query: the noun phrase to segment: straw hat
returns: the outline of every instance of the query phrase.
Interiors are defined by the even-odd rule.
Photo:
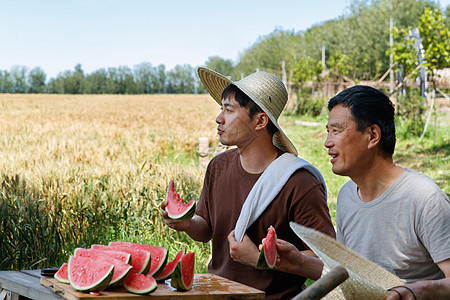
[[[197,71],[200,79],[207,90],[214,100],[220,105],[222,93],[226,87],[231,84],[236,86],[260,107],[269,117],[272,122],[278,129],[273,138],[273,145],[283,151],[298,155],[296,148],[282,130],[277,121],[288,100],[288,95],[285,87],[281,80],[275,76],[266,72],[260,71],[252,74],[236,82],[232,81],[226,77],[212,70],[200,66]]]
[[[290,225],[293,230],[324,263],[324,268],[323,273],[326,273],[333,268],[339,265],[343,266],[348,270],[349,278],[322,299],[355,299],[353,300],[366,299],[371,300],[384,299],[388,294],[387,289],[396,286],[406,284],[400,278],[348,248],[331,237],[313,229],[302,226],[291,221]]]

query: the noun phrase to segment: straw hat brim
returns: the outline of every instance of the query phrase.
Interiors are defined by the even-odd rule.
[[[246,86],[244,86],[238,82],[235,82],[223,75],[207,68],[199,67],[197,71],[201,81],[212,98],[220,105],[221,105],[223,91],[231,84],[236,86],[259,106],[269,117],[273,124],[277,127],[278,131],[273,135],[273,144],[275,146],[283,151],[298,155],[297,149],[290,140],[281,128],[277,120],[253,94]]]
[[[339,265],[345,266],[349,274],[349,278],[327,295],[324,299],[352,299],[356,300],[361,299],[383,300],[388,294],[388,289],[392,287],[405,284],[405,282],[385,269],[362,256],[325,234],[316,230],[302,226],[291,221],[290,225],[292,229],[324,263],[324,273]]]

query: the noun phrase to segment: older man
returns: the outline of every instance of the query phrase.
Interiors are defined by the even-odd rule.
[[[392,289],[388,300],[427,299],[450,299],[450,203],[448,197],[428,176],[400,166],[394,163],[393,156],[396,140],[394,118],[394,108],[390,100],[383,92],[368,86],[354,86],[343,91],[331,99],[328,104],[330,112],[327,128],[328,134],[325,145],[331,158],[332,170],[335,174],[351,177],[349,181],[342,187],[338,195],[336,218],[338,241],[405,280],[407,284]],[[288,243],[279,240],[278,251],[281,257],[277,269],[296,274],[304,266],[322,269],[322,263],[317,259],[302,255]]]

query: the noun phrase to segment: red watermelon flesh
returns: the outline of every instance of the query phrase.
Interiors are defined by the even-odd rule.
[[[137,294],[147,294],[152,292],[156,290],[158,285],[154,277],[150,275],[146,275],[137,273],[136,272],[132,272],[125,280],[123,285],[127,291]]]
[[[151,252],[151,263],[150,268],[147,274],[155,277],[155,278],[159,276],[164,270],[165,264],[166,266],[168,256],[168,252],[166,248],[158,246],[150,245],[127,242],[113,241],[115,242],[110,242],[109,246],[118,247],[125,247],[138,250],[143,250]]]
[[[132,264],[134,270],[138,273],[142,273],[146,274],[150,268],[151,256],[150,251],[138,250],[133,249],[126,247],[120,247],[101,245],[95,244],[90,247],[93,249],[98,249],[107,251],[111,250],[116,251],[120,251],[125,252],[131,254]]]
[[[68,274],[68,265],[65,261],[54,275],[54,278],[58,280],[59,282],[64,283],[69,283]]]
[[[113,276],[109,285],[109,287],[114,287],[120,285],[123,281],[130,273],[133,267],[130,265],[118,259],[116,259],[107,255],[107,251],[103,251],[103,254],[100,250],[92,249],[76,248],[74,255],[77,257],[85,257],[97,260],[108,262],[114,264],[115,268],[114,269]]]
[[[166,199],[167,205],[164,210],[167,211],[169,218],[183,220],[187,220],[192,218],[195,213],[196,204],[195,200],[191,200],[187,203],[183,200],[175,190],[175,186],[173,180],[171,180],[166,194]]]
[[[181,259],[178,263],[172,275],[171,282],[171,286],[181,291],[186,291],[191,289],[193,284],[194,275],[195,259],[195,252],[184,254]]]
[[[74,251],[87,251],[97,254],[102,255],[106,255],[112,258],[117,259],[127,264],[131,264],[132,258],[131,254],[127,253],[127,252],[111,250],[110,249],[106,249],[106,251],[102,249],[98,249],[88,248],[89,249],[82,248],[78,248]],[[76,250],[78,249],[84,249],[82,250]],[[76,252],[75,252],[75,257],[76,255],[77,257]]]
[[[107,262],[99,261],[88,258],[71,256],[68,265],[68,277],[70,284],[75,290],[87,292],[94,291],[100,291],[108,287],[114,272],[114,265]]]
[[[257,269],[270,269],[274,268],[276,262],[277,256],[277,251],[276,246],[277,238],[275,230],[272,225],[270,226],[261,250],[256,266]]]
[[[163,281],[171,277],[172,274],[178,263],[181,259],[182,257],[185,253],[185,248],[183,248],[183,249],[179,251],[175,258],[175,259],[168,263],[166,265],[163,272],[162,272],[160,276],[155,279],[158,281]]]

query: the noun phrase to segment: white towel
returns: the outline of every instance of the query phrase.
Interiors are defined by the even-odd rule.
[[[279,193],[287,181],[296,170],[304,168],[316,177],[324,185],[326,195],[326,186],[323,177],[318,169],[308,162],[290,153],[284,153],[270,164],[258,179],[244,202],[240,215],[236,223],[235,230],[235,239],[240,242],[243,238],[245,232],[248,228],[263,212],[267,207]]]

